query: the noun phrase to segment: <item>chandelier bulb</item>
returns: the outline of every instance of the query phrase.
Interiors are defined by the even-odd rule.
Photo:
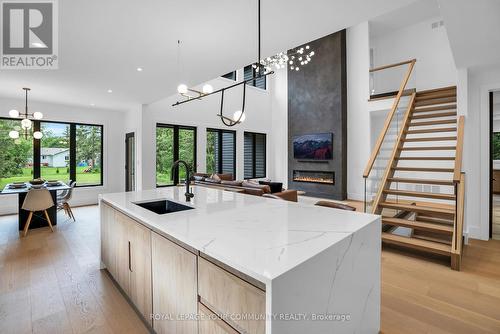
[[[41,139],[43,137],[43,133],[39,131],[36,131],[33,133],[33,137],[36,139]]]
[[[19,117],[19,111],[18,111],[14,109],[13,109],[9,111],[9,116],[13,118],[15,118]]]
[[[9,132],[9,137],[13,139],[18,139],[19,137],[19,132],[14,130]]]
[[[238,119],[240,123],[243,123],[245,121],[246,117],[246,115],[240,110],[238,110],[234,112],[233,117],[234,122],[238,122]]]
[[[32,124],[31,120],[27,119],[23,119],[21,122],[21,125],[23,129],[30,129],[32,125]]]
[[[43,113],[36,111],[38,112],[35,112],[33,113],[33,117],[38,120],[42,119],[43,117]]]
[[[203,93],[205,94],[209,94],[213,92],[213,87],[209,84],[205,84],[202,88]]]
[[[183,84],[180,84],[177,88],[178,93],[182,94],[186,94],[188,92],[188,88],[187,85]]]

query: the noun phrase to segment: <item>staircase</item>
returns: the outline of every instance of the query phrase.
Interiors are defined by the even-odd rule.
[[[452,269],[459,270],[462,251],[463,212],[464,190],[464,175],[461,171],[464,120],[463,116],[457,118],[456,87],[442,88],[412,93],[395,143],[377,192],[372,203],[372,212],[382,215],[382,243],[449,257]],[[387,127],[381,135],[365,172],[365,179],[369,175],[374,161],[379,153],[379,147],[387,131]],[[393,113],[400,101],[396,98]],[[388,127],[393,115],[384,124]],[[404,90],[405,83],[401,85],[400,92]]]

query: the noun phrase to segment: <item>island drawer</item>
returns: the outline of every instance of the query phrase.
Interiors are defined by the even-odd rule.
[[[208,261],[200,257],[198,259],[198,292],[201,302],[212,311],[241,333],[258,334],[265,334],[265,292],[230,273]]]
[[[198,305],[200,318],[199,323],[199,330],[198,334],[240,334],[225,322],[218,317],[218,316],[205,306],[200,303]]]

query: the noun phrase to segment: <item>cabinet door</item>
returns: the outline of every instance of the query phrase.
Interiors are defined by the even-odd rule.
[[[203,258],[199,258],[198,268],[199,293],[201,302],[212,310],[216,314],[225,320],[233,327],[243,333],[254,334],[265,334],[265,292],[217,266]],[[258,319],[232,318],[230,316],[235,314],[238,315],[259,315]]]
[[[130,254],[131,248],[128,231],[129,231],[131,223],[129,218],[117,211],[115,211],[115,234],[116,242],[115,240],[116,248],[116,275],[113,276],[117,282],[127,295],[130,296],[130,279],[129,279],[131,260],[130,262],[131,252]]]
[[[206,307],[203,304],[199,303],[199,313],[200,317],[199,326],[199,330],[198,334],[238,334],[238,332],[218,317]]]
[[[138,223],[132,221],[129,225],[128,236],[129,234],[130,250],[130,274],[129,297],[146,320],[151,324],[152,302],[151,269],[151,231]]]
[[[106,267],[110,274],[114,277],[116,273],[116,261],[115,228],[115,221],[114,210],[109,206],[101,202],[101,214],[100,218],[101,224],[101,260]]]
[[[153,283],[153,313],[155,316],[153,323],[153,328],[159,334],[189,334],[198,333],[198,324],[196,320],[186,320],[177,318],[180,316],[191,316],[195,318],[197,311],[197,257],[192,253],[161,236],[153,232],[152,235],[152,261]]]

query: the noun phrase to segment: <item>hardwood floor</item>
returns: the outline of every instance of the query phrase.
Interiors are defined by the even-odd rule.
[[[8,216],[0,217],[0,333],[148,333],[147,329],[104,271],[99,270],[100,246],[100,231],[97,206],[74,208],[76,223],[70,222],[61,212],[58,217],[59,222],[53,234],[48,228],[30,230],[26,238],[20,238],[17,229],[17,216]]]
[[[0,216],[0,333],[146,333],[147,329],[105,272],[99,270],[100,237],[97,206],[73,209],[78,222],[64,222],[64,215],[59,215],[60,222],[51,234],[48,228],[31,230],[26,238],[20,238],[17,229],[17,216]],[[439,258],[432,259],[385,247],[382,254],[382,333],[388,334],[435,333],[500,333],[500,241],[493,240],[487,242],[472,240],[465,250],[462,272],[452,271],[445,259]]]

